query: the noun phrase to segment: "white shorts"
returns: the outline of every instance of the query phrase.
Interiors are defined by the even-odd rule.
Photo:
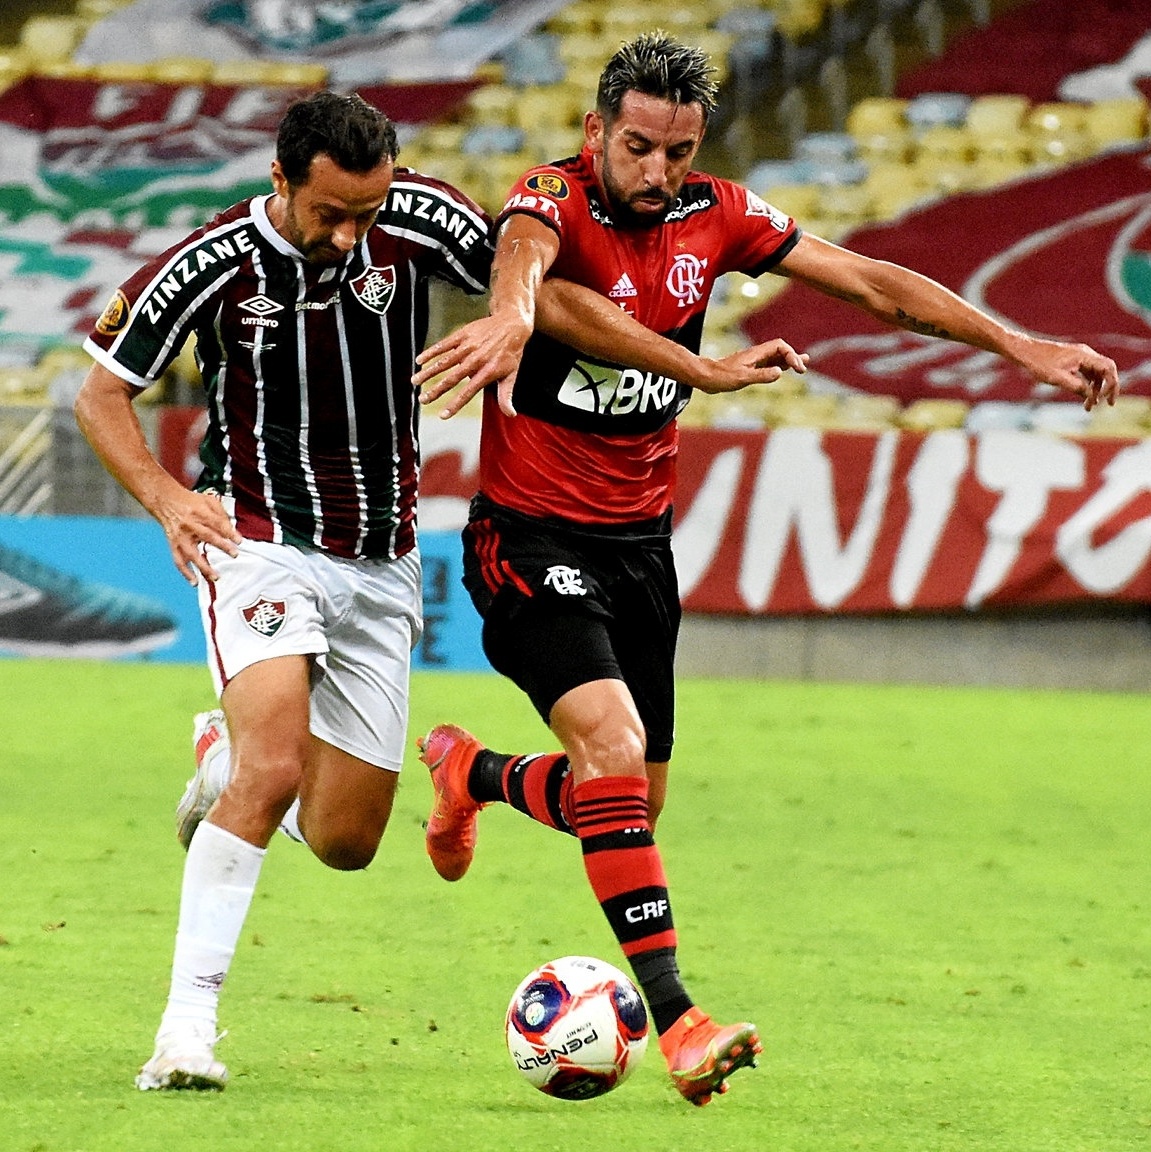
[[[210,546],[205,551],[219,578],[215,583],[200,578],[198,587],[201,616],[207,644],[208,661],[218,696],[233,677],[252,664],[286,655],[316,656],[311,694],[310,729],[316,737],[368,763],[399,772],[406,747],[411,652],[422,631],[422,590],[420,557],[415,549],[397,560],[347,559],[286,545],[243,540],[236,558]]]

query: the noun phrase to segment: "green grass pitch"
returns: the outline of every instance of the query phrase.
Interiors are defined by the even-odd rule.
[[[595,1102],[552,1102],[518,1078],[503,1047],[502,1018],[511,989],[532,966],[558,955],[583,952],[619,963],[618,951],[582,875],[576,844],[501,807],[483,813],[477,863],[460,885],[440,883],[423,854],[422,828],[431,788],[413,749],[381,855],[363,874],[334,874],[282,836],[274,841],[222,1002],[220,1052],[233,1076],[224,1094],[140,1094],[131,1077],[148,1054],[166,990],[182,862],[171,814],[190,767],[190,715],[212,703],[205,671],[180,665],[0,662],[0,1152],[369,1152],[459,1148],[468,1152],[687,1152],[701,1148],[791,1152],[1126,1152],[1151,1145],[1151,794],[1147,757],[1148,702],[1137,696],[722,681],[684,681],[669,804],[659,829],[689,989],[718,1018],[756,1020],[767,1047],[758,1070],[736,1074],[729,1095],[698,1111],[678,1100],[655,1048],[624,1088]],[[411,736],[442,718],[463,723],[506,752],[550,747],[546,732],[516,692],[496,677],[423,673],[414,682]]]

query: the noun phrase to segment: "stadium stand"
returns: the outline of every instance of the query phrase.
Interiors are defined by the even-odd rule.
[[[1114,35],[1132,37],[1124,4],[1098,0],[1071,13],[1055,0],[674,0],[656,13],[660,26],[712,52],[725,93],[707,160],[718,172],[742,159],[748,163],[728,171],[808,228],[833,240],[954,193],[982,189],[1147,138],[1148,102],[1139,91],[1092,102],[1062,99],[1053,75],[990,89],[988,77],[1004,75],[993,62],[1005,53],[1032,60],[1034,49],[1021,47],[1024,36],[1071,36],[1072,68],[1102,63],[1085,34],[1091,7]],[[498,210],[508,187],[527,166],[578,150],[599,67],[620,41],[653,26],[650,4],[573,0],[479,69],[480,84],[452,116],[423,126],[403,138],[403,161],[462,185],[491,211]],[[23,5],[29,13],[0,46],[0,91],[29,75],[199,84],[322,85],[328,76],[323,66],[295,61],[218,61],[193,55],[79,66],[72,58],[87,29],[131,0],[79,0],[72,6]],[[762,397],[697,398],[685,420],[728,426],[774,426],[806,421],[832,428],[1055,427],[1057,418],[926,399],[901,410],[894,397],[841,398],[805,395],[803,382],[790,379]],[[782,281],[728,276],[717,285],[704,335],[704,350],[719,355],[747,344],[743,321],[783,287]],[[40,364],[10,366],[0,374],[0,400],[27,404],[48,399],[53,373],[75,367],[46,357]],[[1121,407],[1073,429],[1078,435],[1151,434],[1151,419],[1143,405]]]

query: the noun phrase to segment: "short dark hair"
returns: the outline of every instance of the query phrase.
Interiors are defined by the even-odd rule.
[[[288,109],[279,125],[276,146],[276,157],[289,184],[298,185],[307,182],[310,165],[316,154],[325,153],[343,170],[358,173],[366,173],[388,158],[395,159],[398,149],[395,126],[385,114],[356,94],[343,95],[328,91],[321,91],[295,101]]]
[[[718,84],[711,78],[715,70],[704,50],[678,43],[661,30],[642,34],[621,46],[606,64],[600,76],[596,101],[597,111],[609,125],[619,113],[624,95],[632,91],[682,104],[700,103],[706,121],[716,106]]]

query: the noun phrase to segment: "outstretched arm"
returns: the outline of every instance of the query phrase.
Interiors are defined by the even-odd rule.
[[[866,257],[806,233],[776,268],[778,272],[857,306],[888,323],[918,333],[961,342],[1003,356],[1024,368],[1038,382],[1054,385],[1081,397],[1088,411],[1103,399],[1113,405],[1120,388],[1116,363],[1086,345],[1039,338],[1005,326],[933,280],[900,265]]]
[[[443,419],[453,415],[488,384],[496,384],[501,409],[509,416],[515,415],[512,394],[522,352],[535,326],[537,301],[546,274],[559,250],[559,237],[546,225],[519,212],[509,217],[500,228],[492,269],[488,316],[470,322],[424,350],[415,361],[422,366],[412,383],[423,388],[420,399],[425,405],[454,389],[458,389],[441,412]]]
[[[420,400],[427,404],[456,389],[440,415],[450,418],[484,387],[495,382],[502,411],[515,415],[511,397],[523,349],[534,327],[587,355],[665,375],[706,392],[734,391],[757,383],[772,383],[787,369],[805,372],[807,359],[782,340],[769,341],[717,360],[702,357],[643,326],[611,301],[588,288],[562,279],[543,280],[559,249],[558,238],[550,228],[531,217],[516,213],[502,226],[493,265],[490,315],[465,325],[424,350],[416,361],[422,366],[412,382],[424,388]]]
[[[176,567],[189,583],[197,583],[197,571],[212,581],[217,576],[200,549],[200,544],[211,544],[235,556],[240,537],[217,497],[189,491],[163,468],[150,451],[132,402],[140,390],[97,363],[93,365],[75,401],[75,415],[80,429],[109,473],[157,520],[165,532]]]

